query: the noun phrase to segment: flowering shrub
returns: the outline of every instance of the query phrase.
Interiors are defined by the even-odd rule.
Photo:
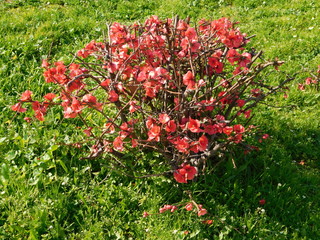
[[[178,18],[162,20],[153,15],[142,24],[122,25],[116,22],[109,26],[107,39],[103,42],[92,41],[79,51],[75,57],[77,63],[73,62],[67,65],[62,62],[49,63],[47,59],[43,61],[44,76],[46,83],[56,85],[56,91],[45,95],[42,101],[36,101],[28,89],[22,95],[18,103],[12,106],[12,110],[18,112],[28,111],[23,105],[30,103],[36,119],[43,121],[49,108],[58,106],[62,107],[64,118],[80,118],[86,127],[84,131],[92,148],[88,158],[94,158],[107,154],[114,156],[114,166],[121,170],[131,168],[125,161],[123,155],[135,149],[143,151],[147,149],[160,153],[163,157],[158,160],[159,165],[165,163],[177,182],[186,183],[191,180],[211,162],[217,162],[217,153],[225,152],[233,146],[243,146],[245,153],[258,148],[245,142],[247,137],[253,134],[254,127],[248,124],[252,117],[252,109],[269,95],[278,92],[291,79],[287,79],[275,86],[270,86],[258,74],[269,67],[278,68],[283,62],[279,61],[266,61],[261,58],[262,52],[249,51],[245,48],[250,39],[237,28],[236,24],[225,18],[212,21],[201,20],[194,28],[189,22]],[[92,112],[96,114],[88,120],[86,112]],[[198,215],[203,215],[206,211],[199,209]],[[31,118],[25,118],[30,123]],[[130,173],[135,174],[133,168]]]

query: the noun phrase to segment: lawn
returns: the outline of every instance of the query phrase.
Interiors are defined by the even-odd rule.
[[[2,113],[0,119],[0,239],[7,239],[316,239],[320,239],[320,127],[320,91],[308,85],[304,91],[298,90],[298,83],[303,82],[307,74],[303,72],[307,69],[315,71],[320,63],[320,3],[315,0],[272,0],[261,2],[254,0],[196,0],[192,1],[182,0],[163,1],[159,0],[108,1],[98,0],[85,1],[81,0],[4,0],[0,4],[0,104]],[[107,22],[130,23],[143,20],[152,15],[158,15],[161,19],[178,15],[182,18],[189,16],[194,23],[203,18],[212,19],[226,17],[239,22],[240,30],[250,35],[256,35],[249,44],[252,48],[264,51],[264,58],[272,60],[276,58],[286,61],[280,70],[291,76],[295,73],[301,73],[290,84],[287,99],[281,94],[272,97],[255,111],[253,122],[264,132],[269,134],[270,138],[259,146],[261,150],[247,155],[237,154],[235,168],[230,158],[218,166],[199,181],[184,185],[176,183],[173,178],[158,177],[143,179],[133,179],[110,170],[105,159],[84,160],[85,150],[71,147],[72,143],[83,140],[84,134],[73,126],[77,119],[64,119],[58,111],[50,110],[44,122],[35,121],[30,124],[22,119],[27,115],[11,112],[11,107],[25,90],[30,89],[39,97],[50,91],[52,86],[45,83],[42,75],[41,60],[48,57],[54,61],[71,62],[74,53],[93,39],[103,40]],[[189,194],[197,202],[202,203],[209,213],[201,217],[181,209],[173,213],[156,214],[143,218],[143,212],[157,213],[164,204],[184,203],[189,201]],[[147,154],[137,153],[127,156],[152,165],[159,156],[151,152]],[[279,75],[269,75],[270,81],[279,82]],[[209,219],[214,221],[209,225],[201,222]],[[264,198],[265,204],[258,204]]]

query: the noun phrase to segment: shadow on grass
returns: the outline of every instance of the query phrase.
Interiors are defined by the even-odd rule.
[[[199,184],[196,188],[206,190],[197,197],[209,205],[213,214],[219,216],[241,231],[244,236],[252,238],[261,237],[265,239],[320,239],[320,207],[319,203],[320,195],[320,176],[318,156],[320,156],[319,147],[320,131],[314,129],[294,128],[293,121],[287,120],[278,122],[275,130],[267,132],[274,138],[268,141],[261,151],[253,153],[247,156],[237,157],[238,167],[233,169],[233,164],[227,162],[222,165],[211,175],[205,177],[203,184]],[[237,239],[242,237],[238,233],[234,232],[233,238]],[[261,199],[267,202],[263,205],[258,204]],[[281,133],[277,132],[277,128],[281,129]]]

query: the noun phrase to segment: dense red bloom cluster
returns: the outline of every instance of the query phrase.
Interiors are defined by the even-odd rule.
[[[127,26],[116,22],[109,26],[109,41],[103,42],[92,41],[76,53],[78,62],[67,65],[60,61],[51,64],[47,60],[43,60],[45,82],[57,85],[55,93],[46,94],[43,101],[35,101],[30,90],[23,93],[18,103],[12,106],[12,111],[25,112],[24,104],[31,103],[34,115],[38,120],[43,121],[49,107],[61,105],[65,119],[79,117],[86,123],[84,132],[92,145],[89,158],[94,158],[106,152],[118,157],[129,149],[136,148],[142,150],[147,148],[162,154],[165,160],[159,160],[171,165],[174,178],[180,183],[185,183],[197,174],[196,164],[205,164],[204,159],[209,159],[221,149],[241,143],[247,152],[255,147],[247,147],[244,141],[253,129],[245,125],[251,118],[252,108],[267,95],[275,92],[258,78],[259,73],[269,66],[279,66],[282,62],[277,61],[257,63],[261,54],[246,51],[245,47],[249,40],[236,26],[236,24],[225,18],[212,21],[202,20],[194,28],[189,22],[178,18],[162,20],[153,15],[142,24],[137,23]],[[104,120],[96,116],[93,114],[101,115]]]

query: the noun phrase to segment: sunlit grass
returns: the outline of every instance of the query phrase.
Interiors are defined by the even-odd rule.
[[[189,16],[195,22],[202,18],[212,18],[227,17],[240,22],[239,27],[250,35],[256,35],[249,44],[258,50],[263,50],[267,59],[278,58],[287,62],[279,69],[292,74],[305,68],[316,69],[320,62],[319,27],[320,18],[318,1],[286,1],[224,0],[218,1],[200,0],[190,1],[182,0],[166,1],[154,0],[116,1],[40,0],[36,1],[8,0],[0,3],[0,85],[1,126],[0,134],[0,239],[7,239],[260,239],[319,239],[320,205],[319,149],[320,139],[319,105],[320,93],[310,88],[303,92],[297,90],[298,79],[291,83],[287,100],[281,95],[273,97],[269,104],[280,108],[261,105],[253,122],[272,137],[260,146],[261,150],[250,155],[237,154],[236,169],[231,161],[221,164],[214,172],[189,185],[180,185],[164,178],[135,180],[110,172],[101,161],[79,160],[85,154],[83,149],[69,148],[67,144],[84,139],[82,129],[73,129],[70,123],[77,120],[64,119],[56,112],[49,113],[46,122],[25,123],[22,115],[16,115],[9,107],[16,102],[21,92],[31,89],[37,97],[52,90],[52,86],[44,83],[42,76],[41,59],[48,57],[55,61],[62,60],[67,63],[73,59],[72,54],[93,39],[102,39],[106,28],[106,22],[117,21],[123,22],[144,21],[147,16],[158,15],[162,18],[178,15],[182,18]],[[182,209],[174,213],[156,214],[142,219],[142,212],[156,213],[162,205],[188,201],[189,197],[185,190],[190,190],[195,201],[204,204],[210,215],[200,218]],[[214,219],[213,224],[209,226],[201,223],[204,219]],[[270,77],[270,81],[279,81],[283,74]],[[265,206],[258,205],[261,199],[267,200]],[[151,161],[151,156],[143,156]]]

